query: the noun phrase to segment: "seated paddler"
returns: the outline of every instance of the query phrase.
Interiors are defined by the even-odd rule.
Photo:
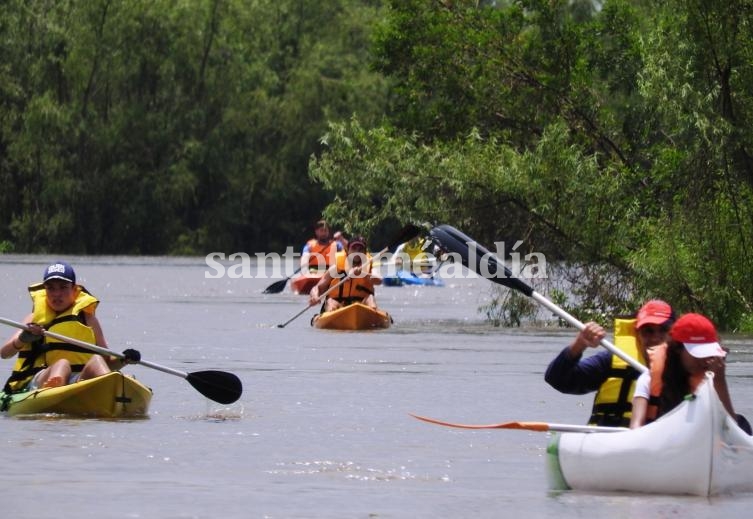
[[[129,362],[138,362],[141,354],[136,350],[128,349],[123,352],[124,359],[96,354],[89,350],[45,335],[45,331],[106,348],[107,344],[101,325],[95,314],[99,301],[84,286],[77,284],[74,268],[66,262],[58,261],[45,268],[43,281],[28,287],[32,302],[32,312],[21,321],[28,326],[26,330],[20,330],[11,336],[0,349],[0,355],[3,359],[17,356],[12,372],[4,387],[6,393],[26,391],[46,387],[56,387],[96,377],[120,368]]]
[[[322,311],[331,311],[346,305],[358,302],[373,308],[377,308],[374,291],[374,287],[382,283],[382,278],[371,269],[371,259],[367,251],[367,244],[363,237],[357,236],[350,241],[347,253],[338,253],[335,264],[327,270],[322,278],[309,294],[311,307],[318,303],[321,295],[326,295]]]

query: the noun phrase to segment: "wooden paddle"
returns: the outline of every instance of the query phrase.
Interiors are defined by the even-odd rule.
[[[225,372],[212,370],[187,373],[144,360],[141,360],[135,363],[186,379],[193,387],[203,395],[212,400],[224,404],[229,404],[238,400],[242,393],[242,384],[239,378],[234,374]],[[100,346],[45,330],[44,335],[66,343],[80,347],[105,356],[112,356],[123,359],[125,355]],[[28,327],[24,324],[0,317],[0,323],[28,331]]]
[[[581,331],[586,326],[576,318],[543,296],[522,280],[513,276],[512,272],[503,264],[487,249],[479,244],[474,240],[450,225],[442,224],[430,230],[430,236],[448,251],[458,254],[464,266],[493,282],[518,291],[531,298]],[[602,339],[599,344],[640,372],[646,372],[647,368],[618,348],[606,339]]]
[[[422,229],[412,224],[408,224],[402,228],[399,234],[383,249],[369,259],[364,266],[365,268],[375,260],[393,248],[404,242],[408,241],[420,233]],[[338,283],[332,286],[318,297],[314,302],[309,304],[286,322],[277,325],[278,328],[283,328],[306,312],[310,308],[318,304],[326,296],[345,282],[350,277],[348,273]]]
[[[266,288],[263,292],[263,294],[274,294],[279,293],[283,291],[288,281],[294,276],[301,271],[300,265],[291,275],[281,280],[275,282]]]
[[[410,413],[414,418],[430,423],[449,427],[467,429],[508,429],[525,430],[541,432],[553,431],[562,432],[584,432],[588,433],[599,432],[617,432],[631,430],[624,427],[615,427],[580,425],[539,422],[511,422],[492,424],[485,424],[479,425],[455,423],[443,421]]]

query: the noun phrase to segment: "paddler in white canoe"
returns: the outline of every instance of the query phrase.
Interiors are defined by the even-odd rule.
[[[651,360],[651,369],[640,376],[635,391],[631,429],[612,428],[616,433],[565,433],[554,436],[547,450],[551,487],[593,491],[623,491],[674,494],[712,495],[753,491],[753,439],[748,421],[734,411],[725,378],[725,363],[726,351],[722,348],[714,325],[702,315],[690,313],[677,320],[672,327],[668,344],[657,346],[658,350],[666,349],[666,356],[656,352]]]
[[[695,313],[688,313],[679,318],[673,325],[669,333],[671,340],[653,348],[649,371],[643,373],[637,380],[633,398],[631,428],[639,427],[651,422],[675,408],[690,394],[695,393],[708,372],[713,373],[713,386],[725,409],[741,428],[751,435],[751,426],[743,416],[736,413],[733,406],[726,379],[726,359],[727,351],[720,345],[717,331],[713,323],[705,316]]]
[[[598,348],[606,336],[606,330],[594,322],[588,322],[569,346],[565,348],[550,362],[545,374],[545,381],[562,393],[581,395],[596,391],[588,424],[603,426],[630,426],[633,392],[640,371],[610,351],[604,350],[584,357],[584,352],[590,348]],[[614,345],[636,362],[639,367],[646,366],[650,350],[668,340],[668,332],[675,319],[674,311],[669,304],[661,300],[650,300],[639,309],[635,318],[615,318]]]
[[[553,436],[547,451],[551,487],[558,489],[646,492],[650,493],[710,495],[740,491],[753,492],[753,436],[741,427],[748,422],[737,415],[731,416],[716,391],[713,372],[706,372],[704,382],[672,409],[664,408],[665,414],[650,424],[632,429],[616,426],[577,425],[533,422],[512,422],[476,425],[454,423],[413,415],[421,420],[445,426],[473,429],[509,429],[562,432]],[[595,323],[584,324],[536,291],[493,258],[487,249],[451,226],[445,224],[432,228],[431,235],[459,257],[463,265],[477,272],[492,272],[505,274],[489,278],[494,282],[523,293],[580,330],[575,358],[570,358],[566,347],[555,362],[562,356],[572,371],[588,359],[579,359],[586,347],[600,344],[634,370],[618,370],[614,378],[620,391],[611,396],[632,392],[637,372],[647,372],[646,362],[652,362],[647,343],[637,341],[635,327],[643,328],[653,320],[654,328],[646,328],[641,336],[665,336],[657,345],[666,342],[672,310],[664,301],[648,302],[638,313],[637,320],[618,321],[615,337],[616,346],[606,340],[604,330]],[[583,394],[598,388],[591,379],[591,387],[584,381],[580,389],[557,387],[568,392]],[[601,370],[606,373],[617,367],[609,354]],[[624,409],[614,416],[624,423],[626,416]],[[565,377],[577,384],[577,378],[568,373]],[[471,244],[478,254],[470,255]],[[551,380],[552,369],[548,369],[547,379]]]
[[[563,393],[582,394],[597,390],[588,424],[603,426],[630,426],[633,415],[633,397],[639,372],[623,360],[606,350],[583,358],[583,352],[590,347],[598,347],[607,333],[597,323],[587,323],[571,345],[564,349],[548,366],[544,380]],[[653,365],[656,370],[664,365],[665,348],[670,337],[669,332],[675,321],[674,311],[669,304],[661,300],[650,300],[640,308],[635,319],[615,319],[615,346],[645,367]],[[724,389],[718,393],[727,410],[732,409],[728,392]],[[734,416],[741,428],[750,434],[751,428],[744,416]],[[727,388],[723,371],[717,378],[716,386]]]

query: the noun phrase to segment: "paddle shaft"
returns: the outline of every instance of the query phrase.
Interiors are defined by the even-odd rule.
[[[124,354],[100,346],[62,335],[44,329],[43,334],[48,337],[70,344],[84,348],[104,356],[113,356],[122,359],[126,358]],[[187,373],[144,360],[130,363],[143,365],[163,372],[184,378],[188,377]],[[7,325],[28,331],[28,327],[24,324],[0,317],[0,322]]]
[[[412,414],[410,415],[419,420],[438,425],[455,428],[468,429],[505,429],[524,430],[540,432],[579,432],[583,433],[606,432],[622,432],[630,430],[625,427],[613,427],[569,424],[538,422],[510,422],[494,424],[484,424],[480,425],[456,423],[444,421],[419,415]]]
[[[266,294],[271,293],[278,293],[283,291],[288,281],[303,269],[300,265],[292,274],[288,276],[281,280],[276,281],[267,287],[267,288],[262,292]]]
[[[449,225],[440,225],[432,230],[432,234],[448,249],[459,254],[465,266],[493,282],[519,291],[554,313],[581,331],[585,328],[585,324],[535,290],[521,279],[513,276],[512,272],[487,249],[471,238]],[[608,340],[602,339],[599,344],[640,372],[648,371],[648,368],[618,348]],[[479,272],[484,258],[486,262],[482,270],[490,276],[483,275]],[[476,254],[477,249],[482,254]],[[465,250],[459,249],[464,246]]]
[[[534,290],[530,297],[546,308],[552,311],[571,325],[582,331],[585,327],[585,324],[551,301],[539,293]],[[605,338],[600,341],[600,345],[621,359],[640,372],[648,371],[648,368],[621,350]]]

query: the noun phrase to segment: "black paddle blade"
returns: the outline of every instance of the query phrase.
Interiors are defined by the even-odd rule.
[[[238,400],[242,393],[242,384],[239,378],[235,374],[219,371],[208,370],[210,371],[204,371],[189,373],[185,379],[198,391],[206,397],[214,401],[224,404],[230,404]]]
[[[275,294],[279,293],[283,291],[289,279],[290,278],[287,278],[277,281],[266,288],[263,292],[263,294]]]
[[[465,234],[450,225],[442,224],[430,230],[430,237],[447,251],[459,255],[464,266],[495,283],[517,290],[529,297],[533,294],[533,288],[522,280],[513,276],[512,272],[504,265],[487,249]]]
[[[426,233],[426,230],[422,228],[412,224],[407,224],[402,228],[400,232],[390,243],[387,247],[388,249],[392,249],[403,243],[407,242],[419,235],[422,232]]]

